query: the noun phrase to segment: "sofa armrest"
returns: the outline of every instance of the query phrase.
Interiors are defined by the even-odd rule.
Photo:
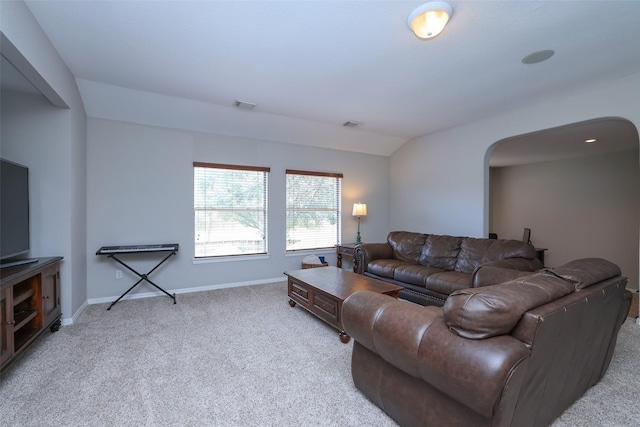
[[[498,401],[505,398],[505,390],[517,396],[525,369],[517,369],[527,362],[530,352],[522,342],[508,335],[479,340],[465,339],[449,331],[444,321],[442,308],[433,306],[424,307],[368,291],[361,291],[353,294],[344,301],[342,311],[344,329],[354,340],[390,364],[408,374],[423,381],[480,414],[490,417]]]
[[[404,301],[399,301],[390,296],[368,291],[360,291],[351,295],[343,302],[342,311],[342,321],[345,332],[365,347],[414,377],[419,377],[419,370],[417,356],[419,345],[426,331],[436,319],[444,317],[442,307],[429,306],[425,307]]]
[[[367,271],[368,262],[377,259],[393,259],[393,249],[390,244],[385,242],[386,243],[369,243],[357,245],[354,250],[354,261],[357,269],[356,273],[363,274]]]
[[[487,262],[480,265],[472,272],[472,286],[476,287],[492,285],[505,282],[511,280],[531,274],[545,267],[542,262],[536,258],[532,259],[518,258],[507,259]]]
[[[513,269],[489,266],[485,267],[479,268],[474,272],[472,286],[474,288],[493,285],[503,283],[536,273],[529,271],[522,271]]]

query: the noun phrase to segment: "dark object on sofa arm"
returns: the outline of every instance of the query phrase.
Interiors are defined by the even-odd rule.
[[[354,255],[358,273],[393,283],[406,288],[399,293],[399,297],[419,304],[442,306],[451,293],[463,289],[497,283],[497,279],[491,276],[492,272],[502,277],[505,269],[520,272],[533,272],[543,268],[543,264],[536,258],[536,250],[531,244],[517,240],[495,239],[480,239],[476,238],[426,234],[402,231],[389,232],[386,243],[369,243],[356,246]],[[480,270],[491,266],[496,269],[479,274]]]
[[[573,261],[562,267],[543,271],[505,283],[454,292],[443,307],[424,307],[366,291],[357,292],[344,301],[342,312],[344,329],[353,339],[352,374],[355,385],[366,396],[402,426],[547,426],[603,377],[610,363],[619,330],[628,313],[632,297],[617,266],[605,260],[593,258]]]

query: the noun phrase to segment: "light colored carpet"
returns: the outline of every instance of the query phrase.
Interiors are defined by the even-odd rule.
[[[89,306],[76,323],[53,334],[48,333],[2,373],[0,383],[0,424],[10,426],[290,426],[306,425],[329,426],[395,426],[394,422],[358,392],[350,376],[351,341],[347,346],[339,342],[337,332],[299,307],[288,307],[285,282],[178,295],[176,306],[166,297],[121,301],[107,312],[107,304]],[[611,367],[605,379],[555,422],[553,426],[599,425],[622,426],[635,424],[639,418],[640,328],[628,320],[623,327]]]

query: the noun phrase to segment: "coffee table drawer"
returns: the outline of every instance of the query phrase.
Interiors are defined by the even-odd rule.
[[[339,316],[339,301],[317,293],[313,295],[313,305],[312,310],[318,315],[329,321],[330,323],[334,324],[338,324]]]
[[[288,281],[288,294],[291,300],[296,302],[327,322],[341,329],[339,319],[340,301],[332,297],[321,292],[309,285],[300,281],[290,277]]]
[[[297,300],[304,305],[309,305],[309,300],[310,292],[306,284],[301,283],[297,281],[289,280],[289,296]]]

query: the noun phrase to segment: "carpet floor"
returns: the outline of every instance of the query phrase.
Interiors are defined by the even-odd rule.
[[[74,324],[52,334],[48,332],[0,374],[0,424],[8,426],[296,426],[393,426],[397,425],[354,387],[350,372],[351,343],[344,345],[339,341],[337,332],[299,307],[289,308],[285,282],[178,295],[176,306],[166,297],[121,301],[107,312],[108,304],[90,305]],[[636,426],[639,419],[640,385],[640,328],[629,320],[623,326],[611,366],[604,379],[553,423],[554,427],[577,426]]]

